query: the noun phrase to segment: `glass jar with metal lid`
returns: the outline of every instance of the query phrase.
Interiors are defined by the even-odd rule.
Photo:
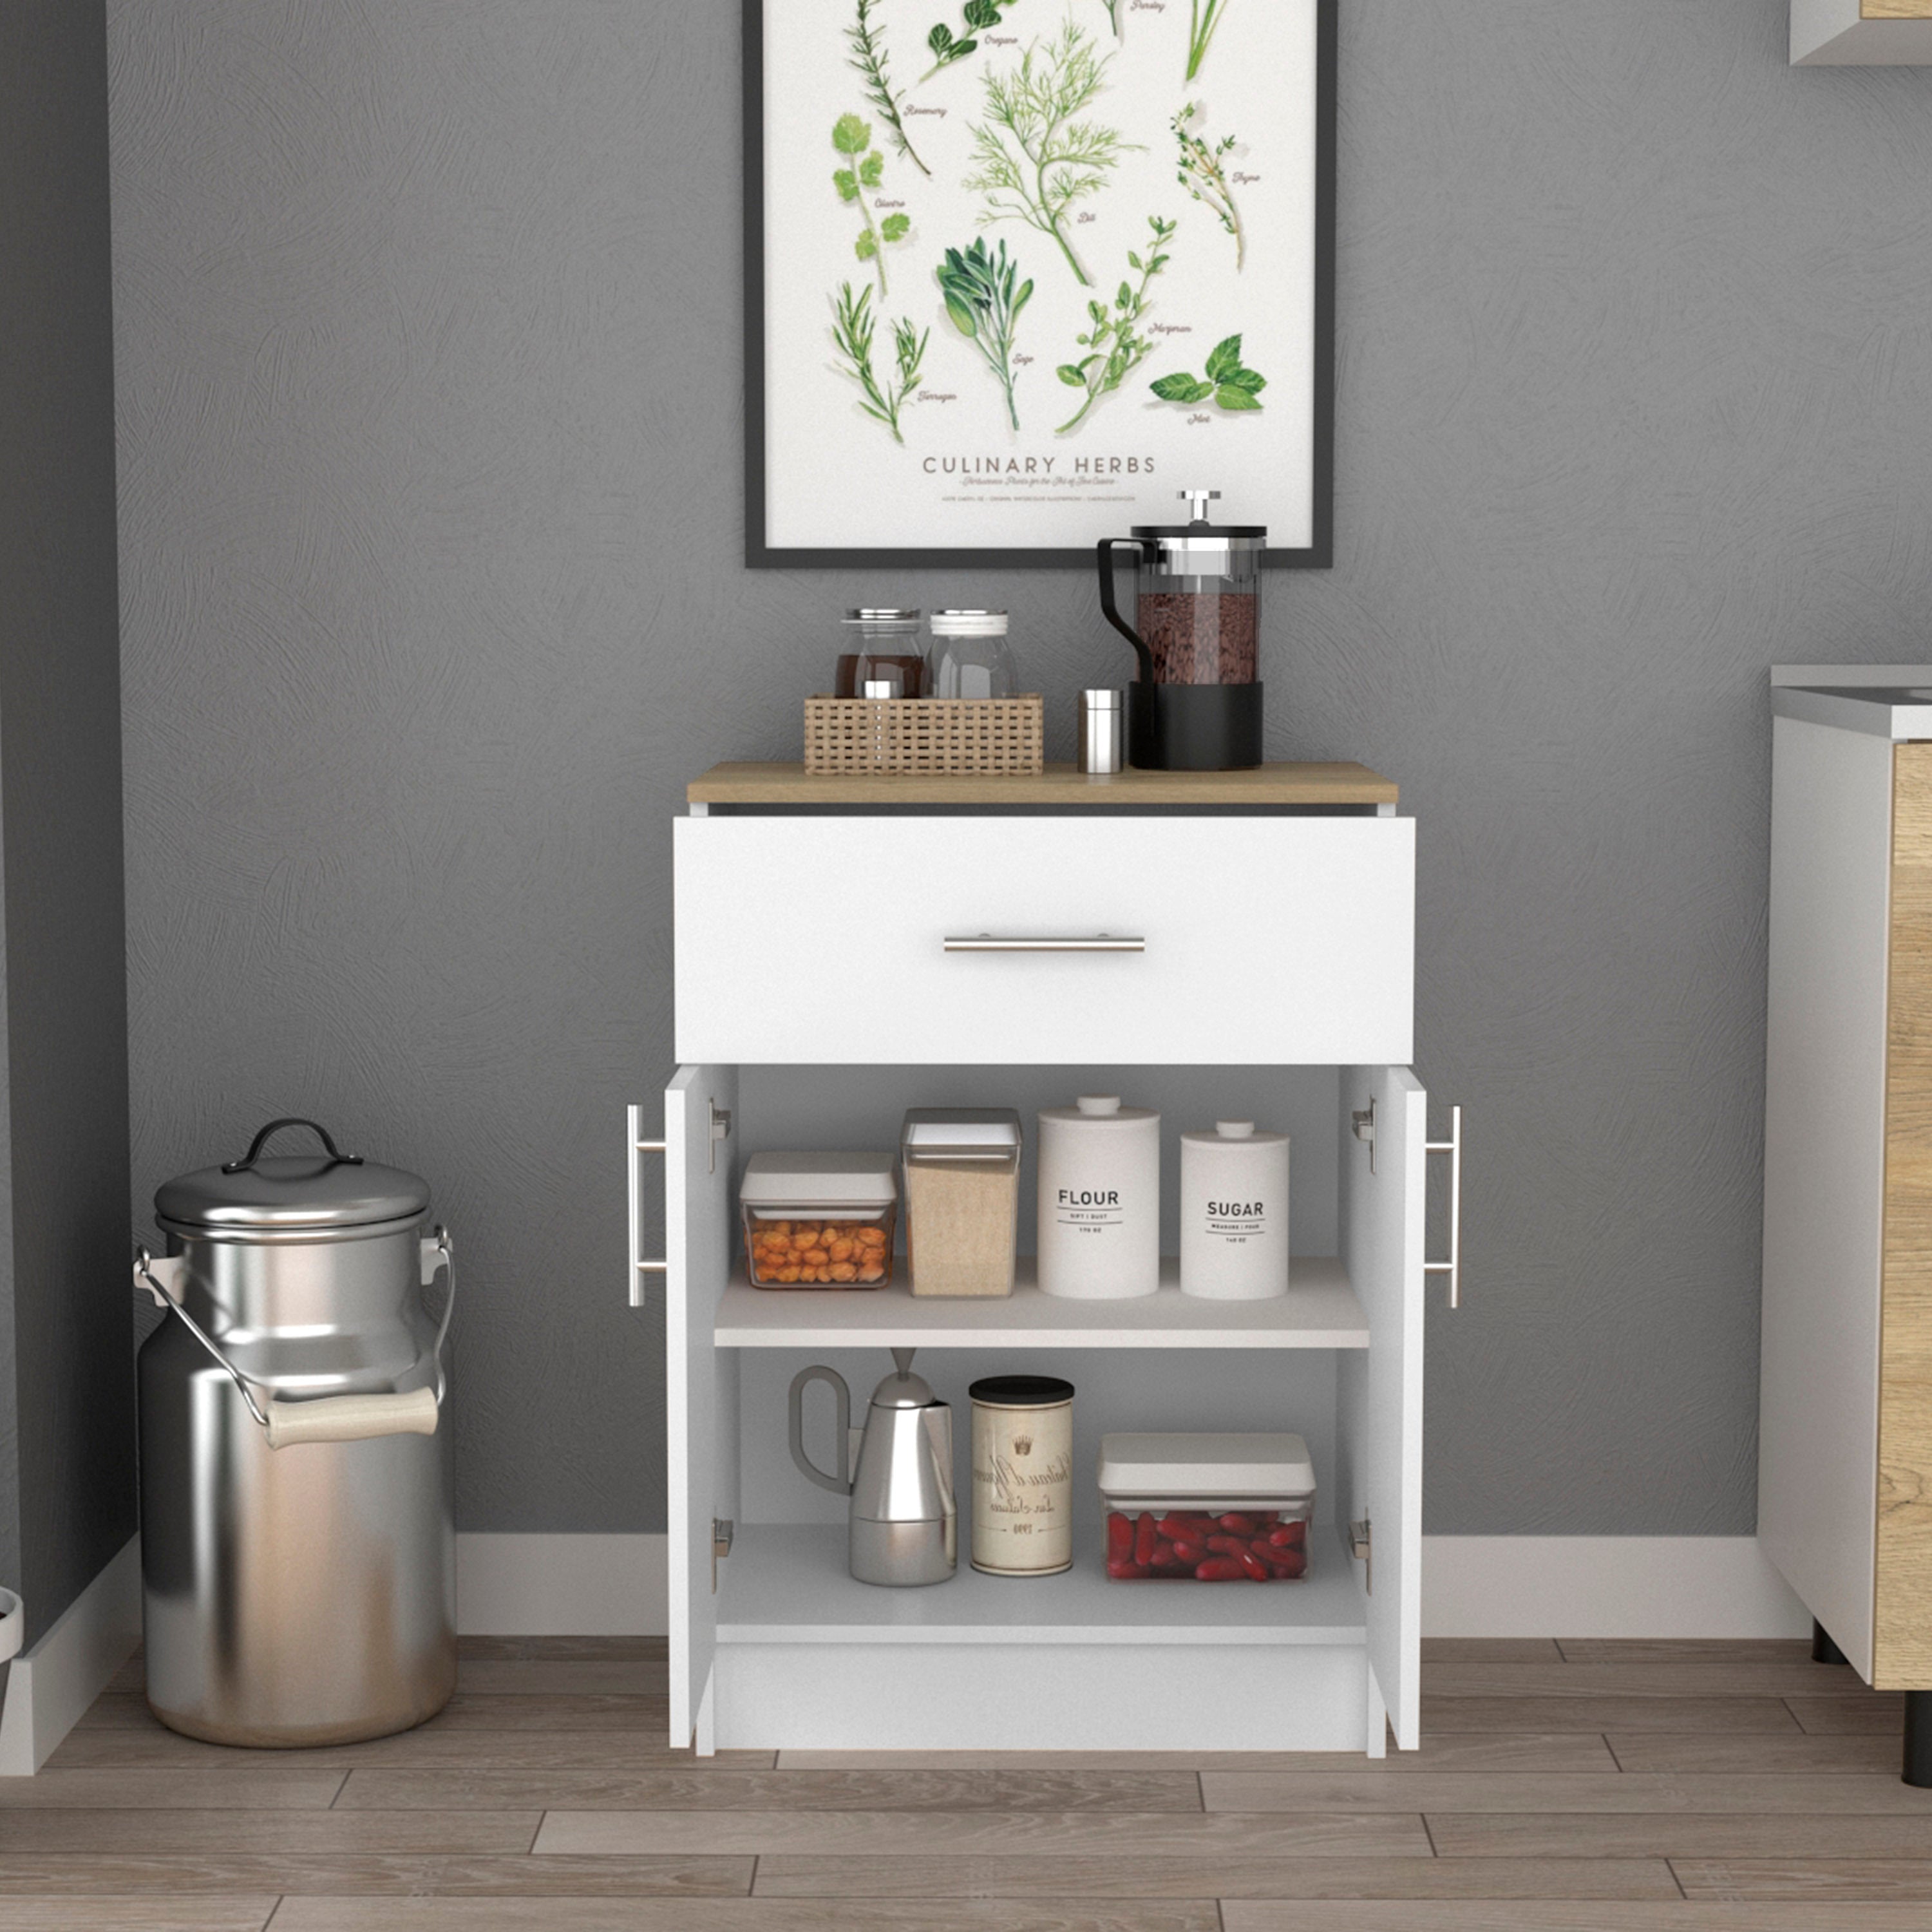
[[[841,698],[862,698],[871,694],[895,698],[916,698],[925,694],[926,661],[920,633],[920,611],[915,608],[856,608],[848,610],[842,622],[841,652],[837,662],[834,695]],[[868,692],[868,686],[890,687],[884,692]]]
[[[1135,648],[1139,675],[1128,692],[1128,752],[1132,765],[1156,770],[1234,770],[1263,762],[1262,694],[1258,659],[1260,572],[1267,541],[1265,526],[1218,525],[1208,521],[1207,506],[1220,497],[1216,490],[1188,490],[1178,494],[1190,506],[1191,520],[1185,525],[1136,526],[1131,537],[1101,539],[1097,553],[1102,614]],[[1139,560],[1136,623],[1128,625],[1116,606],[1114,578],[1116,552],[1132,549]]]
[[[1010,698],[1019,692],[1018,673],[1009,641],[1007,614],[1002,610],[946,609],[933,613],[927,686],[929,695],[940,699],[982,700]]]

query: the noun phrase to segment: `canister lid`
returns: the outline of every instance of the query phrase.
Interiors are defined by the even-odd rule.
[[[1073,1106],[1041,1109],[1040,1118],[1042,1121],[1075,1122],[1102,1130],[1116,1126],[1137,1124],[1160,1119],[1159,1110],[1124,1106],[1117,1095],[1084,1095],[1078,1096]]]
[[[868,626],[880,625],[916,625],[922,614],[917,608],[848,608],[842,622],[847,625]]]
[[[1008,614],[1004,610],[952,608],[934,610],[929,622],[934,637],[1005,636],[1008,628]]]
[[[890,1152],[762,1152],[750,1156],[739,1189],[740,1202],[751,1205],[883,1208],[897,1198],[894,1156]]]
[[[1218,1120],[1212,1130],[1191,1130],[1180,1136],[1184,1144],[1227,1148],[1232,1144],[1250,1147],[1280,1146],[1290,1138],[1286,1133],[1258,1130],[1251,1121]]]
[[[970,1400],[984,1406],[1017,1408],[1044,1407],[1072,1401],[1076,1393],[1072,1384],[1062,1379],[1048,1376],[1016,1374],[982,1378],[969,1384]]]
[[[325,1153],[262,1156],[236,1172],[216,1166],[180,1175],[162,1184],[154,1196],[155,1213],[165,1221],[191,1226],[269,1230],[360,1226],[418,1216],[430,1201],[428,1184],[413,1173],[370,1162],[333,1159]]]
[[[1099,1486],[1108,1495],[1196,1496],[1228,1498],[1311,1496],[1316,1489],[1315,1475],[1304,1438],[1296,1433],[1120,1433],[1102,1436],[1099,1460]]]
[[[1018,1111],[1008,1108],[915,1108],[907,1110],[902,1124],[902,1145],[908,1153],[956,1160],[1006,1158],[1016,1154],[1022,1146],[1022,1131]]]

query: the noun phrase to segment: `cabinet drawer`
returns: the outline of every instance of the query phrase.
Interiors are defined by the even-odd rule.
[[[1390,818],[745,817],[678,820],[675,832],[676,1052],[680,1060],[734,1063],[1403,1064],[1412,1057],[1414,821]],[[1133,951],[948,951],[948,939],[1094,939],[1102,934],[1142,943]]]

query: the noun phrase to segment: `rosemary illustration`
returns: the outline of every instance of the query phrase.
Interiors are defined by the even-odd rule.
[[[1242,364],[1242,336],[1238,333],[1222,340],[1209,355],[1205,366],[1205,380],[1197,379],[1190,372],[1180,372],[1157,379],[1150,386],[1154,394],[1167,401],[1191,406],[1212,398],[1220,410],[1234,412],[1259,411],[1262,407],[1258,393],[1266,386],[1266,378]]]
[[[1198,102],[1185,104],[1171,123],[1179,143],[1179,182],[1197,201],[1210,208],[1236,242],[1238,273],[1244,266],[1245,238],[1238,208],[1222,161],[1235,143],[1235,136],[1228,135],[1211,146],[1188,126],[1200,108]]]
[[[870,16],[875,0],[856,0],[856,22],[844,31],[853,52],[848,63],[864,80],[868,98],[890,128],[896,148],[928,176],[931,172],[914,149],[902,124],[898,99],[891,85],[888,61],[882,30],[873,26]]]
[[[1001,24],[1002,7],[1010,7],[1016,0],[966,0],[962,15],[965,32],[958,38],[944,22],[936,24],[928,33],[927,45],[935,57],[934,65],[920,76],[920,85],[946,67],[972,53],[978,46],[977,34]]]
[[[1145,310],[1148,286],[1170,259],[1164,250],[1178,230],[1178,223],[1149,217],[1152,239],[1145,258],[1131,250],[1126,257],[1130,268],[1139,272],[1138,285],[1124,279],[1111,309],[1099,301],[1089,302],[1090,332],[1076,338],[1090,352],[1077,362],[1060,365],[1057,372],[1062,382],[1085,393],[1079,410],[1055,433],[1064,435],[1077,428],[1100,398],[1116,389],[1150,352],[1153,344],[1138,333],[1138,325]]]
[[[1208,45],[1227,8],[1227,0],[1188,0],[1188,80],[1202,71],[1202,63],[1208,56]]]
[[[1227,8],[1229,0],[1190,0],[1190,56],[1185,78],[1190,82],[1195,79],[1208,51],[1209,43]]]
[[[964,184],[986,196],[989,209],[983,221],[1018,219],[1054,239],[1082,285],[1090,286],[1090,279],[1066,238],[1063,221],[1076,202],[1101,190],[1120,154],[1132,149],[1114,129],[1074,119],[1101,91],[1112,57],[1096,58],[1088,35],[1070,20],[1051,44],[1030,46],[1016,71],[985,76],[985,122],[973,127],[976,172]]]
[[[958,331],[969,339],[1004,388],[1012,429],[1020,428],[1014,395],[1012,352],[1015,323],[1034,290],[1030,279],[1015,288],[1018,262],[1009,261],[1004,240],[994,256],[988,254],[983,238],[976,238],[966,252],[949,248],[937,273],[949,317]]]
[[[868,286],[856,293],[848,280],[835,300],[833,334],[838,351],[848,366],[844,372],[859,384],[864,394],[859,407],[889,429],[896,441],[904,443],[899,426],[900,411],[917,382],[930,332],[920,332],[911,322],[899,319],[893,322],[897,380],[888,380],[883,388],[874,374],[872,354],[877,321],[872,310],[872,290]]]
[[[848,160],[850,165],[836,170],[832,178],[842,200],[857,204],[866,226],[854,242],[854,252],[860,260],[874,263],[882,300],[887,291],[884,249],[886,244],[903,240],[910,230],[910,218],[902,212],[890,214],[877,223],[863,190],[877,188],[883,183],[884,156],[872,148],[871,127],[855,114],[842,115],[834,126],[831,140],[835,150]]]

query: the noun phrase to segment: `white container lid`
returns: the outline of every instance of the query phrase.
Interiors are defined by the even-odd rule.
[[[1184,1132],[1180,1138],[1184,1143],[1223,1147],[1234,1144],[1256,1146],[1280,1145],[1287,1142],[1289,1137],[1285,1133],[1256,1130],[1252,1121],[1222,1120],[1216,1122],[1214,1130],[1196,1130]]]
[[[1008,628],[1008,614],[1004,610],[950,608],[934,610],[929,621],[934,637],[1005,636]]]
[[[908,1151],[960,1158],[1009,1156],[1022,1146],[1022,1131],[1018,1111],[1010,1108],[916,1108],[907,1110],[902,1124],[902,1144]]]
[[[897,1201],[894,1155],[889,1152],[770,1152],[753,1154],[748,1161],[740,1188],[740,1202],[751,1206],[834,1206],[882,1208]]]
[[[1132,1125],[1160,1118],[1156,1109],[1124,1106],[1118,1096],[1106,1095],[1080,1095],[1073,1106],[1041,1109],[1040,1118],[1042,1121],[1075,1122],[1102,1130],[1111,1126]]]
[[[1123,1433],[1103,1436],[1099,1457],[1099,1485],[1106,1496],[1139,1498],[1299,1498],[1313,1496],[1316,1479],[1304,1439],[1295,1433]]]

